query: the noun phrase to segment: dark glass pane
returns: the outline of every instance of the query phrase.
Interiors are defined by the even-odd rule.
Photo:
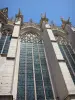
[[[3,47],[6,36],[7,35],[2,35],[0,41],[0,52],[1,54],[2,47]]]
[[[10,37],[12,36],[7,36],[6,42],[2,53],[5,54],[9,53],[8,52],[9,47],[10,43]]]
[[[17,96],[20,100],[22,97],[22,100],[24,100],[25,92],[24,86],[18,86],[18,89]]]

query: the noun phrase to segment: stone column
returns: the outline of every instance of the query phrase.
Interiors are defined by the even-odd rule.
[[[19,63],[20,49],[20,43],[19,36],[21,25],[23,21],[23,16],[21,14],[20,9],[18,13],[16,16],[16,18],[13,31],[11,40],[8,53],[7,58],[9,60],[14,60],[14,64],[12,78],[12,85],[11,90],[12,88],[11,93],[13,97],[13,100],[16,100],[17,92],[18,76],[19,67]]]
[[[15,22],[14,29],[13,31],[11,40],[8,53],[7,58],[10,59],[15,59],[16,55],[16,52],[18,40],[19,33],[20,31],[21,19],[19,21]]]
[[[14,74],[16,65],[15,66],[16,60],[17,51],[18,43],[18,39],[20,31],[21,22],[21,18],[20,18],[16,21],[15,22],[14,27],[11,40],[10,43],[8,52],[7,57],[4,57],[0,59],[0,100],[13,100],[13,95],[12,91],[13,91],[14,78]],[[17,63],[19,63],[18,60]]]
[[[64,99],[70,95],[74,95],[74,99],[75,97],[75,86],[72,79],[69,71],[65,61],[63,57],[63,55],[62,55],[56,40],[55,41],[55,37],[48,23],[47,25],[46,23],[45,28],[44,30],[43,28],[43,34],[42,32],[44,44],[45,46],[46,55],[48,62],[49,66],[49,70],[51,74],[52,80],[52,81],[54,88],[56,98],[59,98],[59,100],[66,100],[68,99]],[[68,100],[70,100],[69,98]]]
[[[20,58],[19,60],[20,56],[20,39],[18,39],[18,44],[16,57],[15,62],[14,75],[13,79],[13,83],[12,90],[13,100],[16,100],[17,96],[17,92],[18,82],[18,74],[19,68],[19,64]]]

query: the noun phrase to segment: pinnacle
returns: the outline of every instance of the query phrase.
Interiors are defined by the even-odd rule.
[[[20,8],[19,7],[18,15],[22,15]]]

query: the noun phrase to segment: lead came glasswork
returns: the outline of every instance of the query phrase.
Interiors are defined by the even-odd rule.
[[[68,44],[64,45],[66,44],[59,44],[60,49],[63,55],[69,70],[74,83],[75,85],[75,60],[74,59],[75,55],[70,45]]]
[[[31,33],[26,33],[25,36],[21,37],[20,56],[19,70],[18,83],[17,96],[17,100],[54,100],[52,89],[52,86],[51,85],[49,76],[46,62],[45,57],[44,50],[44,46],[43,42],[39,37],[37,34]]]

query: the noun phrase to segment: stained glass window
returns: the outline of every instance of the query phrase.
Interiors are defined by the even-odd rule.
[[[52,88],[50,78],[48,72],[45,56],[44,51],[44,46],[43,42],[37,34],[33,33],[27,33],[21,37],[20,55],[20,59],[19,68],[18,80],[17,99],[20,100],[37,100],[35,99],[40,100],[54,100]],[[20,88],[21,90],[18,89]]]

